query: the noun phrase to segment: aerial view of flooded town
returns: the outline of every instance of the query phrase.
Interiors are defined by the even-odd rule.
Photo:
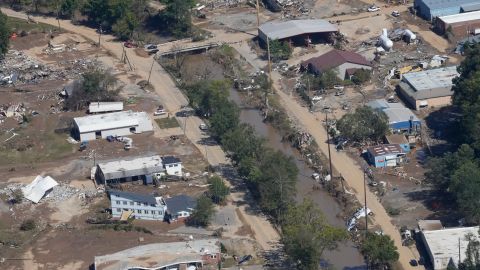
[[[480,270],[480,0],[0,0],[0,270],[195,270],[205,269],[254,270],[385,269]]]

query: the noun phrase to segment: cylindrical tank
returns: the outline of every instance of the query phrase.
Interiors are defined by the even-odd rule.
[[[406,29],[404,33],[404,36],[408,39],[406,40],[412,41],[416,39],[416,35],[411,31],[408,29]]]
[[[383,35],[381,36],[380,37],[380,41],[381,45],[384,49],[388,51],[389,50],[393,47],[393,42],[387,37],[389,36]]]

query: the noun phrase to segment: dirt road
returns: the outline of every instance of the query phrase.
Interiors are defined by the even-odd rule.
[[[153,63],[152,73],[150,78],[150,82],[154,87],[157,94],[161,99],[165,107],[170,113],[174,113],[180,110],[181,106],[189,104],[187,99],[177,87],[170,77],[158,63],[151,58],[146,58],[136,55],[132,49],[127,49],[126,52],[130,62],[134,68],[132,75],[137,75],[144,79],[148,79],[148,75]],[[228,163],[225,154],[219,145],[203,145],[199,143],[200,140],[208,137],[198,129],[203,120],[195,116],[187,117],[186,128],[186,135],[204,155],[210,164],[214,165],[224,164]],[[266,218],[247,213],[242,207],[242,212],[257,237],[256,239],[261,247],[266,250],[272,249],[272,243],[278,242],[279,238],[279,234],[267,220]],[[115,59],[111,63],[119,64],[123,51],[123,46],[121,42],[116,42],[114,37],[109,35],[102,35],[100,40],[102,47],[109,51]],[[61,28],[67,31],[78,34],[88,39],[98,42],[98,35],[94,29],[83,26],[73,25],[70,21],[64,20],[60,20]],[[29,17],[39,22],[57,26],[59,22],[54,18],[34,16]],[[2,8],[2,12],[8,16],[24,19],[28,19],[25,14],[8,9]],[[241,40],[252,36],[247,34],[238,34],[232,36],[237,40]],[[226,34],[220,33],[216,40],[220,41]]]

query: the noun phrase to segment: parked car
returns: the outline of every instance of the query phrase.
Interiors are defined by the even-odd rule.
[[[399,17],[400,15],[399,11],[395,11],[397,10],[394,11],[390,14],[395,17]]]
[[[208,126],[205,124],[203,123],[199,125],[199,129],[203,131],[207,131],[208,130]]]
[[[150,49],[152,50],[147,50],[147,51],[149,55],[154,54],[155,54],[160,50],[156,49]]]
[[[373,5],[369,7],[368,10],[370,12],[376,12],[380,10],[380,8],[375,5]]]
[[[344,86],[340,85],[335,85],[332,87],[336,90],[344,90]]]
[[[147,50],[151,50],[159,48],[156,46],[158,45],[151,44],[147,44],[143,47]]]
[[[155,112],[154,111],[154,116],[157,116],[166,114],[166,112],[163,106],[159,106]]]
[[[323,99],[323,97],[321,96],[314,96],[310,99],[313,101],[319,101]]]

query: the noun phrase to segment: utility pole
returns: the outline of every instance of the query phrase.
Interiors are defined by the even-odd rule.
[[[270,39],[267,35],[267,47],[268,63],[268,69],[270,82],[273,83],[272,76],[271,71],[272,73],[271,65],[271,61],[270,48],[269,41]]]
[[[150,84],[150,79],[154,63],[155,63],[155,56],[153,56],[153,58],[151,66],[149,73],[149,74],[148,78],[147,83]]]
[[[260,19],[259,14],[260,10],[259,5],[259,0],[256,0],[257,17],[257,28],[259,28],[260,24]]]
[[[365,222],[365,235],[367,235],[368,231],[368,220],[367,203],[367,196],[366,179],[366,174],[364,169],[363,173],[364,187],[364,204]]]
[[[330,139],[328,123],[328,112],[325,112],[325,120],[327,137],[328,155],[329,161],[330,177],[331,181],[333,178],[333,174],[332,163],[331,156],[330,143]]]

